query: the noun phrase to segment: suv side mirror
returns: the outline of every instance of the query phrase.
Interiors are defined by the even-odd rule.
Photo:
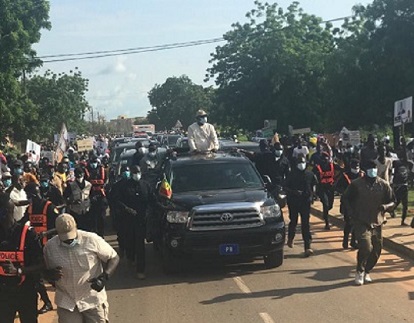
[[[271,184],[272,184],[272,182],[269,176],[267,175],[263,175],[262,177],[264,181],[264,182],[266,185],[267,186]]]

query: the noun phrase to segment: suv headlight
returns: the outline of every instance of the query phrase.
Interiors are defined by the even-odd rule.
[[[261,212],[263,216],[264,219],[269,218],[277,218],[281,216],[281,211],[279,205],[275,204],[274,205],[266,206],[261,206]]]
[[[187,211],[169,211],[167,214],[167,221],[170,223],[186,223],[188,219],[189,212]]]

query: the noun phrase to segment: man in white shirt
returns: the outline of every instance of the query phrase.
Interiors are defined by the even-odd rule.
[[[217,151],[219,148],[219,144],[216,132],[214,126],[208,123],[207,122],[207,113],[203,110],[198,110],[196,116],[196,122],[188,127],[188,143],[190,148],[190,152],[199,152],[204,153],[212,151]]]
[[[299,140],[298,139],[296,146],[293,150],[292,158],[297,158],[301,156],[304,156],[308,160],[309,150],[306,144],[307,143],[303,143]]]
[[[56,281],[56,293],[55,300],[60,323],[95,322],[104,323],[108,322],[108,308],[107,295],[105,289],[105,283],[115,270],[119,262],[119,257],[114,249],[102,238],[94,233],[78,230],[74,218],[68,214],[62,214],[56,220],[56,228],[58,235],[49,240],[44,248],[44,256],[47,269],[47,278]]]
[[[22,221],[26,221],[21,219],[25,218],[24,217],[27,209],[30,202],[29,202],[25,191],[23,185],[22,175],[14,174],[12,177],[12,185],[6,190],[15,206],[14,209],[14,218],[17,222]]]

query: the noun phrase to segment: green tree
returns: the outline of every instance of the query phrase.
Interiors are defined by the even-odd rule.
[[[342,30],[338,32],[337,49],[331,59],[328,72],[328,82],[326,88],[332,108],[331,120],[335,121],[337,125],[341,123],[355,128],[370,125],[377,124],[382,127],[392,125],[393,121],[393,107],[395,101],[414,94],[414,66],[413,62],[414,52],[414,2],[409,0],[376,0],[371,4],[365,7],[360,5],[354,7],[354,17],[344,23]]]
[[[214,92],[209,88],[204,88],[203,86],[194,84],[186,75],[179,77],[171,77],[166,80],[164,84],[160,85],[156,84],[149,93],[149,100],[153,109],[148,112],[147,119],[149,123],[156,125],[156,129],[171,129],[179,119],[185,128],[195,121],[195,114],[198,109],[210,110],[212,105],[212,96]]]
[[[36,107],[35,112],[31,117],[31,122],[26,123],[31,126],[32,138],[50,138],[54,133],[58,133],[63,122],[70,131],[80,131],[84,130],[84,123],[82,123],[86,113],[89,109],[89,105],[85,97],[88,87],[88,80],[82,77],[82,73],[76,70],[68,74],[64,73],[60,74],[56,74],[48,70],[43,76],[37,75],[31,77],[27,80],[25,85],[27,96]]]
[[[248,22],[244,24],[236,23],[232,25],[233,29],[224,35],[226,44],[217,48],[211,59],[212,67],[208,69],[208,78],[214,78],[218,88],[217,93],[216,112],[225,125],[247,129],[255,129],[262,127],[264,119],[277,119],[280,131],[286,131],[289,124],[296,127],[311,126],[321,127],[324,123],[327,113],[323,98],[325,71],[327,59],[335,47],[330,23],[323,26],[321,18],[304,13],[297,2],[292,3],[285,11],[276,4],[266,4],[256,1],[256,8],[247,13]]]
[[[0,136],[3,137],[9,134],[12,129],[17,130],[18,127],[22,125],[22,119],[29,118],[33,110],[33,106],[24,96],[19,81],[24,71],[30,71],[41,63],[36,57],[36,52],[32,49],[32,45],[40,40],[41,33],[41,29],[50,29],[49,14],[49,2],[45,0],[0,0],[0,121]]]

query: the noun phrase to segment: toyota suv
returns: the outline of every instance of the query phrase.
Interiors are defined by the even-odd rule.
[[[283,264],[283,250],[285,238],[285,225],[280,208],[267,189],[264,181],[259,174],[252,162],[240,155],[218,153],[207,155],[194,155],[167,160],[164,170],[164,175],[172,190],[172,196],[157,195],[159,209],[157,213],[161,222],[157,245],[161,249],[164,271],[169,272],[176,271],[180,266],[182,257],[200,258],[204,259],[213,258],[236,259],[254,258],[261,255],[267,268],[274,268]]]

